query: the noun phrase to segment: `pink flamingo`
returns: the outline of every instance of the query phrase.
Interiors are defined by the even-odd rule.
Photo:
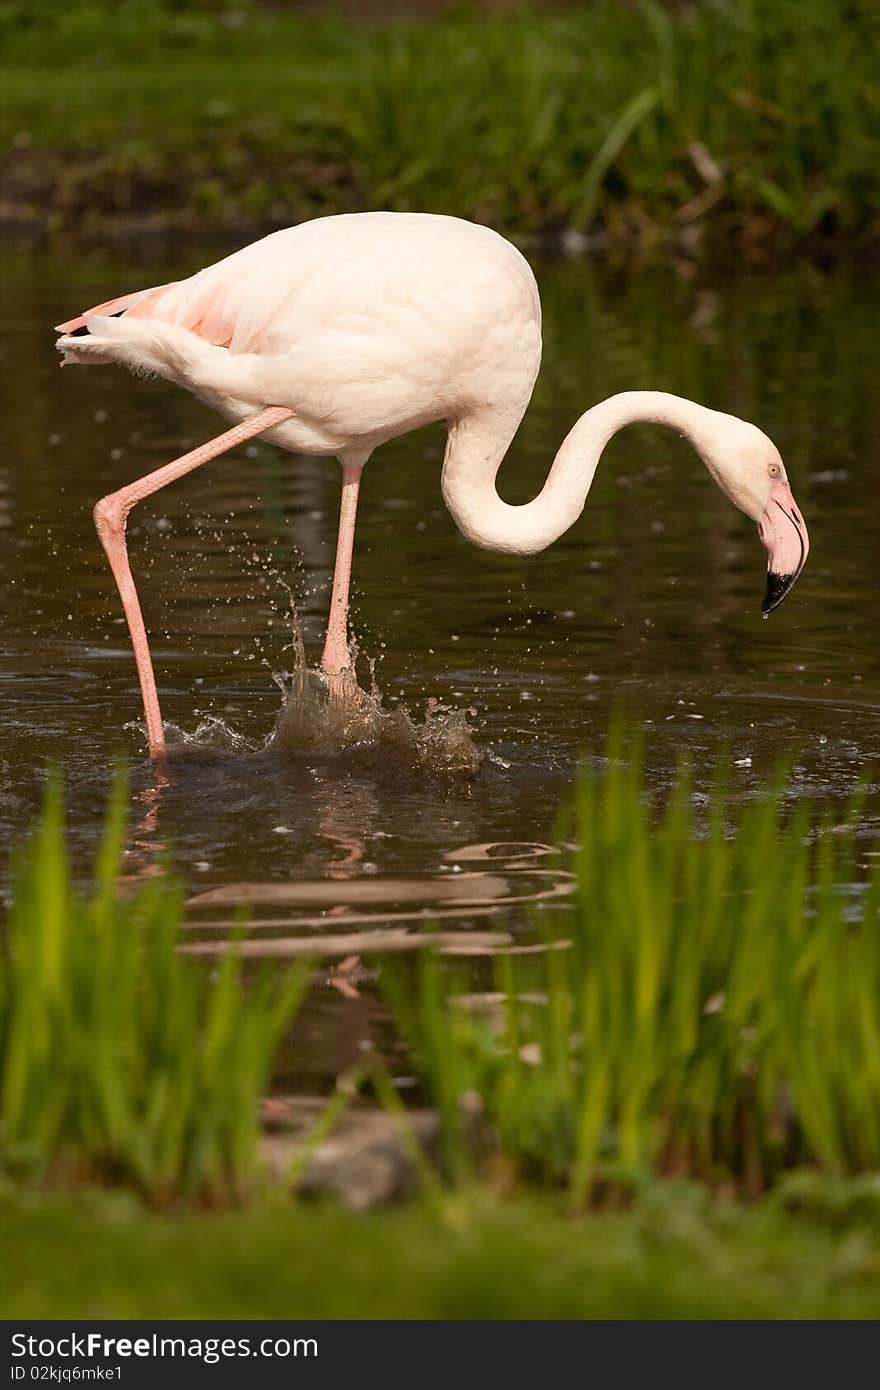
[[[445,216],[376,212],[323,218],[272,234],[184,280],[118,297],[58,326],[64,363],[118,362],[180,383],[236,424],[217,437],[97,502],[95,522],[121,597],[137,664],[151,757],[164,752],[164,732],[147,636],[127,553],[125,523],[132,506],[190,471],[258,434],[293,452],[337,457],[342,463],[342,502],[329,618],[321,665],[331,679],[350,669],[347,616],[356,510],[362,469],[377,445],[434,420],[449,424],[441,491],[461,533],[479,547],[524,554],[542,551],[572,525],[583,509],[601,453],[613,433],[633,421],[665,424],[688,438],[727,497],[756,522],[769,557],[764,616],[781,602],[804,566],[809,540],[776,446],[754,425],[664,392],[628,391],[601,402],[579,418],[562,444],[539,494],[526,505],[508,506],[495,491],[496,474],[530,400],[541,357],[541,311],[537,285],[528,263],[509,242],[488,228]]]

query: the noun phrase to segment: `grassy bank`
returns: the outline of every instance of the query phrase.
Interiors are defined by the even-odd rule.
[[[6,2],[0,9],[4,215],[6,227],[94,240],[150,228],[245,235],[319,214],[375,207],[443,211],[483,220],[521,237],[573,231],[622,247],[667,245],[760,255],[835,244],[867,250],[880,238],[880,169],[876,140],[880,23],[871,0],[727,0],[671,10],[653,0],[631,5],[604,0],[588,5],[498,14],[458,9],[431,21],[359,24],[330,17],[248,6],[151,5],[132,0],[55,5]]]
[[[455,1224],[442,1224],[420,1205],[356,1215],[331,1206],[265,1207],[206,1217],[149,1215],[124,1199],[91,1196],[0,1201],[0,1316],[7,1318],[91,1317],[550,1318],[874,1318],[880,1306],[880,1211],[876,1190],[831,1189],[804,1210],[787,1209],[779,1200],[750,1209],[713,1206],[698,1190],[659,1186],[634,1211],[570,1220],[551,1200],[532,1198],[503,1202],[483,1192],[460,1204]]]

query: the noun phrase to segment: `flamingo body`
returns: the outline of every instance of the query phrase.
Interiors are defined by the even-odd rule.
[[[510,243],[488,228],[445,216],[375,212],[323,218],[274,233],[182,281],[127,295],[60,325],[65,360],[80,362],[115,360],[175,380],[232,420],[240,420],[267,403],[290,406],[294,417],[266,435],[271,442],[293,451],[319,455],[368,455],[377,445],[431,421],[458,418],[488,406],[521,416],[529,401],[541,357],[541,311],[537,285],[528,263]]]
[[[184,280],[120,296],[58,326],[64,362],[120,362],[140,372],[158,374],[189,389],[235,424],[221,436],[97,502],[96,524],[122,598],[138,666],[151,753],[162,753],[164,737],[147,636],[127,555],[125,528],[129,508],[170,482],[258,433],[291,452],[338,456],[343,465],[342,505],[329,621],[321,667],[333,679],[348,670],[347,612],[357,498],[363,467],[377,445],[432,421],[449,424],[442,478],[443,497],[462,533],[478,546],[521,554],[540,552],[581,515],[603,448],[618,429],[635,420],[666,424],[688,439],[723,492],[756,523],[769,556],[764,615],[781,603],[803,567],[810,544],[778,451],[764,433],[746,421],[660,391],[623,391],[583,413],[561,445],[540,491],[529,503],[511,507],[497,493],[495,477],[531,397],[541,358],[541,307],[534,275],[519,251],[492,230],[450,217],[378,212],[324,218],[272,234]]]

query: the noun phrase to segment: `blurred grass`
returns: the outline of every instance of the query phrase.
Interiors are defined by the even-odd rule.
[[[318,214],[380,206],[457,213],[523,235],[572,229],[628,244],[673,236],[693,248],[705,230],[717,244],[796,246],[840,236],[859,246],[876,244],[880,228],[880,166],[876,133],[880,109],[880,13],[872,0],[710,0],[675,13],[653,0],[627,5],[610,0],[560,10],[491,13],[459,8],[433,21],[361,25],[335,18],[253,8],[94,0],[62,6],[5,2],[0,8],[7,217],[32,217],[66,234],[98,235],[147,215],[163,225],[223,229],[276,225]]]
[[[503,1202],[485,1192],[473,1193],[453,1226],[418,1204],[374,1213],[351,1213],[329,1204],[302,1206],[264,1205],[205,1216],[147,1214],[128,1199],[101,1195],[0,1200],[0,1315],[8,1319],[44,1317],[232,1318],[657,1318],[874,1318],[880,1301],[880,1200],[876,1186],[863,1183],[801,1188],[748,1208],[713,1202],[705,1192],[679,1184],[657,1185],[630,1211],[571,1219],[552,1199],[529,1196]]]
[[[788,812],[782,772],[755,803],[729,807],[720,781],[698,813],[686,763],[657,822],[649,808],[638,740],[612,725],[603,771],[583,773],[560,837],[570,840],[575,897],[543,918],[544,952],[494,957],[492,987],[481,997],[450,963],[424,953],[414,982],[386,965],[385,986],[428,1098],[443,1118],[449,1167],[460,1177],[471,1169],[467,1137],[478,1107],[491,1168],[506,1167],[509,1178],[568,1190],[576,1206],[597,1198],[609,1184],[634,1193],[650,1174],[681,1175],[755,1196],[788,1169],[807,1165],[836,1176],[880,1169],[880,870],[863,871],[856,839],[861,797],[834,823],[803,804]]]
[[[213,978],[175,951],[184,910],[180,884],[162,873],[120,897],[117,884],[124,844],[124,784],[117,779],[90,892],[80,892],[72,884],[67,862],[59,780],[51,778],[41,819],[30,841],[18,854],[13,903],[0,943],[0,1175],[32,1182],[101,1182],[132,1187],[157,1205],[187,1199],[215,1204],[251,1195],[257,1178],[258,1104],[265,1092],[283,1030],[296,1010],[308,971],[265,973],[242,989],[241,962],[233,948]]]

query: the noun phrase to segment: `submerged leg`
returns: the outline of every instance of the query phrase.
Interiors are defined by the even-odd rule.
[[[337,547],[328,626],[321,661],[322,671],[329,676],[338,676],[352,666],[347,637],[349,594],[355,526],[360,481],[363,464],[343,464],[343,479]]]
[[[187,473],[250,438],[290,418],[293,412],[285,407],[270,407],[247,419],[204,444],[129,485],[99,500],[94,509],[95,524],[120,594],[134,652],[143,701],[151,757],[161,756],[165,746],[164,733],[151,657],[139,599],[129,563],[125,534],[128,514],[132,506]]]

